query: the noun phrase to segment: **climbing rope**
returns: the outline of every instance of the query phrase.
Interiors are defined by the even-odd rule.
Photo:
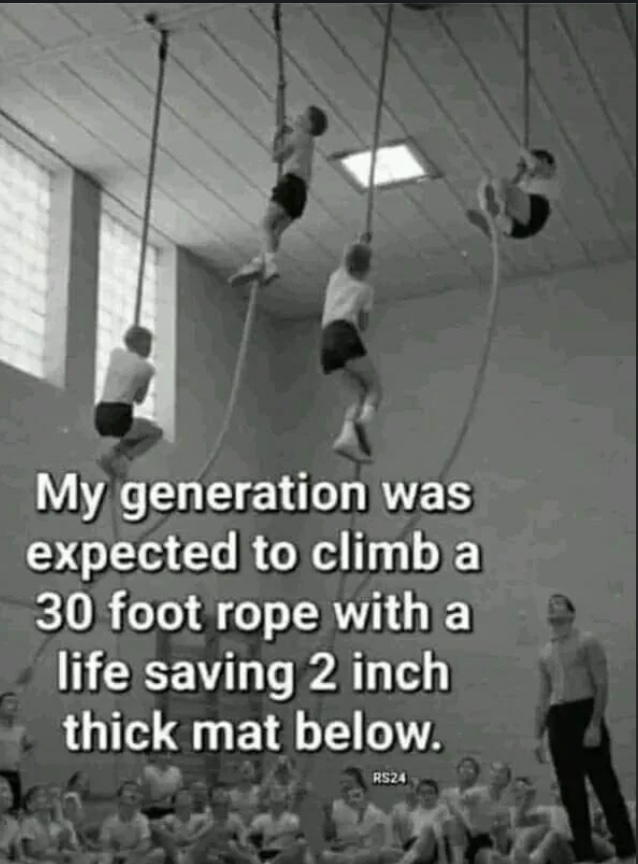
[[[443,483],[447,478],[461,452],[476,413],[481,395],[486,381],[488,365],[495,336],[501,289],[499,232],[492,218],[488,216],[490,229],[493,263],[491,287],[486,316],[486,323],[483,344],[477,367],[470,399],[450,451],[436,477],[437,481]],[[308,664],[311,657],[319,651],[331,650],[338,634],[338,627],[334,622],[326,640],[320,640],[301,664],[298,685],[303,681],[310,669]],[[402,542],[413,532],[424,517],[424,513],[418,513],[411,516],[393,539],[393,542]],[[349,602],[356,601],[364,592],[376,574],[368,572],[348,599]]]
[[[387,3],[380,71],[378,81],[371,151],[364,227],[362,238],[366,244],[372,243],[372,234],[375,200],[375,183],[377,160],[380,143],[388,64],[393,25],[394,3]],[[348,574],[342,572],[339,576],[334,602],[343,602],[345,598]],[[333,653],[338,633],[338,627],[334,626],[330,629],[324,650]],[[302,793],[307,784],[311,761],[308,756],[300,773]],[[319,724],[322,720],[324,699],[321,695],[317,697],[313,717]],[[356,525],[356,512],[349,517],[348,534],[353,535]],[[361,479],[362,465],[356,464],[354,474],[355,483]],[[303,677],[310,670],[307,661],[300,671]]]
[[[155,182],[155,175],[159,138],[160,121],[162,108],[166,66],[168,57],[169,35],[168,31],[160,30],[159,59],[159,68],[155,99],[149,161],[144,206],[141,241],[134,320],[135,325],[140,325],[142,306],[144,280],[146,265],[153,193]]]
[[[202,483],[215,465],[220,455],[230,427],[239,394],[255,319],[260,282],[256,279],[251,286],[250,296],[228,402],[219,432],[207,460],[195,479],[195,483]],[[144,213],[144,223],[142,247],[142,255],[145,256],[148,236],[159,127],[159,122],[168,45],[167,35],[162,31],[162,42],[160,46],[160,68],[153,126],[151,155]],[[274,17],[277,46],[278,80],[276,104],[276,121],[278,130],[283,124],[286,114],[285,99],[286,87],[280,11],[275,7]],[[29,664],[16,678],[15,687],[25,687],[32,681],[35,669],[39,661],[58,634],[49,634],[44,637],[31,659]],[[142,542],[165,525],[172,515],[167,513],[146,529],[136,538],[135,542]],[[141,259],[136,298],[135,321],[139,323],[143,286],[145,262]],[[111,488],[111,518],[114,538],[119,540],[119,529],[115,495]],[[86,590],[91,593],[103,578],[110,574],[108,570],[98,576]],[[277,166],[277,178],[281,178],[281,165]]]
[[[530,138],[531,114],[531,29],[530,25],[531,11],[531,3],[522,3],[523,25],[523,110],[523,145],[526,150],[529,150]]]

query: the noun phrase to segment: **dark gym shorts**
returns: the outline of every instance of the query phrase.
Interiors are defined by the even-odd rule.
[[[550,205],[548,199],[539,195],[530,195],[530,218],[526,225],[514,220],[513,227],[509,237],[516,239],[528,239],[538,234],[545,226],[549,218],[551,211]]]
[[[133,409],[131,405],[122,403],[106,403],[102,402],[95,407],[94,424],[97,432],[102,437],[122,438],[131,428],[133,421]]]
[[[281,179],[272,190],[271,200],[276,203],[287,213],[291,220],[297,220],[302,216],[306,206],[307,200],[307,187],[305,182],[297,176],[293,174],[288,173],[283,175]]]
[[[467,864],[473,864],[477,855],[481,850],[493,848],[493,840],[489,834],[478,834],[469,836],[465,857]]]
[[[152,805],[142,810],[143,815],[150,821],[159,821],[165,818],[165,817],[174,813],[174,807]]]
[[[324,374],[328,375],[343,368],[348,361],[366,356],[367,352],[358,332],[355,326],[348,321],[338,320],[330,323],[322,330],[321,341],[321,364]]]

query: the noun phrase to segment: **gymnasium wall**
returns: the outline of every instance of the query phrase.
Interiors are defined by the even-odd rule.
[[[517,770],[550,780],[532,761],[537,645],[547,638],[543,609],[551,591],[567,592],[577,605],[580,625],[597,633],[608,648],[611,686],[610,718],[615,742],[616,763],[627,791],[635,798],[635,401],[635,262],[603,269],[579,272],[505,287],[498,329],[481,404],[452,479],[468,480],[475,486],[476,506],[467,516],[430,516],[422,524],[430,536],[449,547],[455,540],[476,539],[484,549],[484,574],[461,576],[448,568],[436,575],[390,575],[376,578],[371,586],[398,593],[411,588],[438,610],[447,602],[466,598],[476,613],[472,636],[448,635],[439,626],[431,636],[345,636],[339,644],[342,661],[355,648],[363,648],[371,658],[416,659],[424,648],[435,648],[454,668],[452,695],[352,696],[326,697],[324,718],[345,716],[358,707],[381,719],[435,719],[447,752],[426,757],[417,769],[414,756],[332,756],[314,760],[313,778],[320,788],[329,788],[333,768],[345,760],[368,768],[401,767],[449,781],[455,760],[464,753],[509,760]],[[483,333],[485,291],[454,293],[378,308],[369,342],[385,387],[385,401],[373,435],[378,463],[365,475],[372,486],[385,479],[433,479],[445,459],[468,401]],[[352,471],[329,452],[343,416],[332,381],[323,379],[316,368],[314,324],[283,325],[276,371],[290,434],[278,441],[280,470],[310,469],[316,477],[348,478]],[[273,593],[322,600],[334,595],[336,578],[306,572],[296,579],[282,577],[268,586]],[[314,517],[300,526],[300,542],[305,548],[320,539],[331,539],[347,522],[347,516]],[[391,538],[402,521],[383,513],[375,493],[376,506],[358,523],[374,538]],[[280,647],[287,656],[307,653],[308,639]]]
[[[55,322],[62,340],[68,311],[66,371],[66,386],[63,390],[0,363],[0,387],[4,407],[0,412],[0,515],[4,554],[0,576],[0,691],[12,688],[16,674],[25,666],[40,638],[34,629],[32,599],[47,587],[70,593],[79,583],[75,575],[34,575],[27,570],[24,559],[26,546],[35,539],[112,538],[108,509],[94,526],[81,526],[77,517],[65,515],[38,516],[34,511],[34,476],[41,469],[58,475],[77,470],[88,480],[103,479],[95,464],[96,440],[91,426],[94,372],[94,351],[100,197],[96,188],[79,174],[57,177],[52,281],[56,290],[68,284],[69,298]],[[158,351],[157,364],[166,368],[177,343],[180,359],[174,374],[177,386],[175,444],[162,444],[135,468],[139,479],[193,478],[206,460],[226,408],[245,311],[243,305],[192,256],[180,250],[164,254],[160,303],[167,303],[174,293],[177,301],[176,325],[164,316],[158,337],[169,350]],[[117,706],[133,716],[145,716],[153,701],[137,687],[127,696],[60,696],[56,691],[55,651],[46,653],[23,697],[23,714],[39,747],[26,764],[26,781],[59,779],[74,770],[74,760],[65,752],[57,721],[66,713],[89,707],[104,715]],[[268,320],[258,316],[250,351],[250,364],[237,406],[234,424],[217,471],[223,479],[247,479],[259,474],[269,457],[268,425],[255,420],[269,410],[271,352]],[[153,599],[178,597],[197,590],[205,597],[257,593],[249,571],[245,569],[240,580],[232,576],[217,583],[209,577],[136,575],[124,578],[134,597]],[[155,655],[155,636],[123,635],[118,641],[102,623],[90,636],[59,637],[54,646],[89,650],[98,646],[125,658],[134,668]],[[186,539],[218,539],[232,526],[250,530],[249,517],[231,524],[223,518],[201,522],[198,517],[178,517],[165,528]],[[129,757],[80,757],[90,768],[96,787],[111,790],[117,777],[126,776]],[[99,607],[118,584],[108,576],[95,591]],[[123,536],[139,531],[128,527]]]

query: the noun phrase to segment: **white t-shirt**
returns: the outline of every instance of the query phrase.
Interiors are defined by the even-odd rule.
[[[301,129],[293,129],[284,139],[284,143],[294,148],[291,154],[284,164],[284,172],[293,174],[303,180],[308,187],[312,178],[312,173],[315,143],[313,136]]]
[[[248,789],[234,788],[230,790],[230,797],[232,809],[239,815],[245,825],[250,825],[259,812],[261,800],[261,789],[259,785],[253,785]]]
[[[409,817],[413,829],[412,837],[420,837],[423,831],[428,827],[432,828],[437,835],[442,834],[445,821],[449,818],[449,812],[444,805],[440,805],[432,809],[426,809],[419,806],[410,812]]]
[[[549,821],[551,829],[562,837],[568,840],[572,840],[572,833],[567,812],[564,807],[557,805],[550,805],[546,806],[541,806],[537,808],[537,812],[546,816]]]
[[[155,374],[154,366],[147,360],[124,348],[116,348],[111,353],[102,395],[102,402],[133,405],[136,396],[140,389],[146,386]]]
[[[194,842],[197,837],[212,821],[206,816],[201,814],[195,814],[191,813],[186,820],[175,814],[170,814],[163,819],[162,823],[169,831],[179,845],[188,845]]]
[[[367,282],[354,278],[342,267],[337,270],[331,275],[326,290],[322,322],[323,328],[336,321],[346,321],[359,328],[359,317],[361,312],[369,313],[372,308],[374,297],[374,290]]]
[[[262,850],[282,850],[290,845],[298,835],[300,831],[300,822],[297,815],[285,810],[280,816],[276,817],[270,812],[260,814],[253,820],[249,831],[249,835],[260,835],[262,839]]]
[[[465,817],[468,829],[474,834],[490,833],[496,816],[500,814],[509,814],[508,808],[500,801],[495,800],[486,786],[475,786],[461,796],[461,809]]]
[[[15,771],[19,770],[21,759],[24,752],[27,735],[25,727],[19,724],[8,726],[0,723],[0,770],[9,771]]]
[[[20,824],[10,816],[4,815],[0,817],[0,861],[4,861],[15,860],[14,855],[16,851],[20,837]]]
[[[119,852],[131,851],[145,846],[150,842],[151,836],[150,823],[144,815],[138,812],[129,820],[123,820],[117,812],[105,819],[100,830],[100,843],[102,847],[110,851]]]
[[[168,766],[162,769],[152,764],[145,766],[142,772],[142,783],[148,791],[149,803],[153,805],[170,806],[174,795],[183,785],[182,771],[175,766]]]

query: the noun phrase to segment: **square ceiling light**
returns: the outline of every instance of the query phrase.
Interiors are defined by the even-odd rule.
[[[432,179],[438,176],[438,172],[428,165],[412,145],[407,142],[399,142],[382,146],[378,149],[373,183],[376,188],[380,189]],[[369,186],[372,151],[368,149],[339,155],[334,157],[349,180],[360,190],[367,190]]]

